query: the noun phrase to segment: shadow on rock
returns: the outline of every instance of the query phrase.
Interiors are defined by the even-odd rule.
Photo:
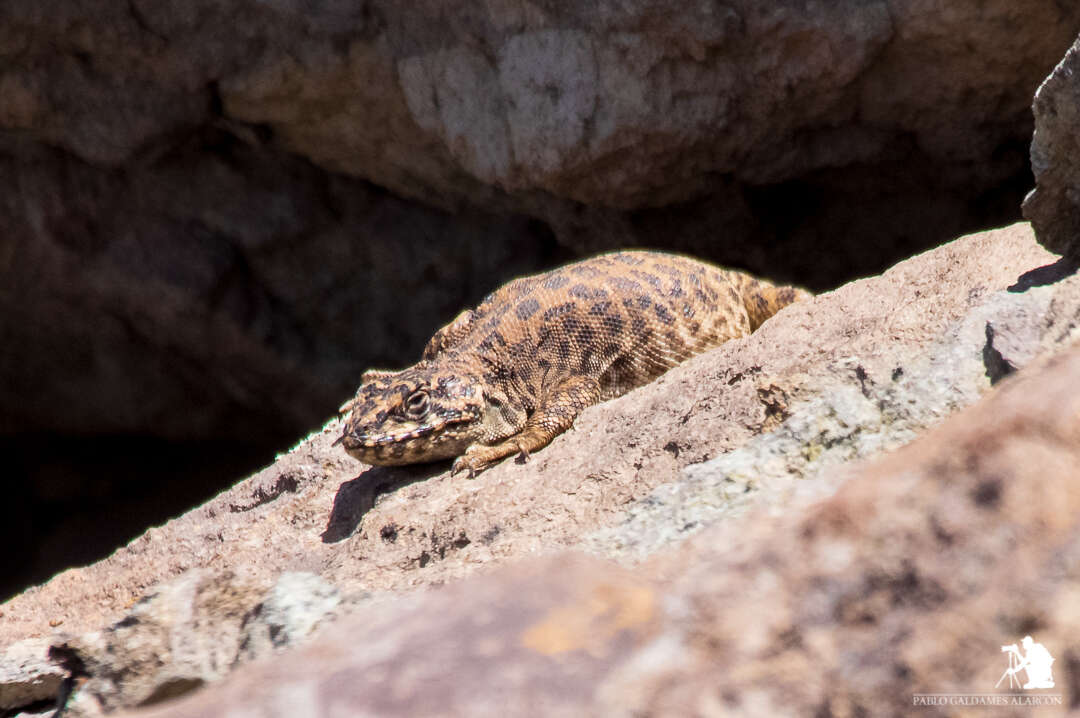
[[[1080,260],[1068,257],[1061,257],[1057,262],[1030,270],[1020,275],[1015,283],[1007,288],[1010,293],[1022,293],[1033,287],[1050,285],[1062,280],[1074,274],[1080,267]]]
[[[329,520],[321,538],[324,543],[334,543],[344,540],[353,534],[380,494],[389,493],[409,484],[427,479],[446,470],[446,466],[441,463],[399,467],[371,467],[352,480],[342,483],[335,497]]]

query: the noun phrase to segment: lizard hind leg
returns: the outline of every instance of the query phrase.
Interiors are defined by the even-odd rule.
[[[494,444],[488,445],[477,443],[470,446],[463,455],[456,459],[451,470],[451,475],[467,470],[470,479],[480,471],[509,456],[517,454],[527,459],[531,453],[548,445],[555,437],[571,428],[577,416],[587,407],[596,403],[600,397],[600,387],[596,380],[588,376],[577,376],[564,381],[543,397],[537,409],[527,420],[521,431]]]
[[[775,286],[767,282],[748,277],[743,277],[742,297],[750,322],[750,332],[756,331],[765,321],[787,305],[814,297],[811,293],[800,288],[787,286]]]

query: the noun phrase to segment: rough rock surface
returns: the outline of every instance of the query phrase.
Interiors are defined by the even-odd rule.
[[[296,435],[353,388],[359,367],[411,358],[432,328],[509,276],[551,261],[553,238],[578,251],[640,243],[680,248],[818,288],[882,269],[896,256],[981,223],[1008,218],[1023,172],[1030,94],[1080,28],[1080,7],[1051,0],[966,0],[942,6],[913,0],[792,3],[743,0],[672,5],[661,0],[575,5],[524,1],[428,3],[196,0],[177,7],[148,2],[11,0],[0,7],[0,174],[3,178],[0,307],[4,384],[0,389],[0,432],[138,433],[173,439]]]
[[[1023,207],[1024,216],[1031,221],[1039,239],[1050,250],[1080,260],[1080,140],[1076,131],[1080,121],[1080,39],[1077,40],[1039,88],[1033,103],[1035,127],[1031,149],[1031,162],[1037,185],[1025,200]]]
[[[272,663],[240,669],[229,681],[172,705],[130,714],[146,718],[220,716],[333,715],[505,715],[507,709],[526,715],[854,715],[953,714],[957,707],[912,708],[915,693],[991,693],[1007,662],[999,648],[1032,633],[1055,657],[1055,690],[1020,692],[1023,699],[1057,700],[1055,715],[1080,702],[1080,628],[1075,607],[1080,594],[1080,400],[1080,349],[1074,348],[1038,369],[1004,381],[1000,391],[893,455],[845,475],[837,493],[826,500],[793,502],[783,516],[752,515],[727,522],[631,573],[579,557],[564,556],[502,570],[411,598],[373,615],[343,620],[333,633]],[[1005,703],[1005,715],[1030,715],[1031,705]]]
[[[162,490],[124,513],[149,517],[141,527],[111,526],[108,547],[208,494],[179,496],[183,478],[197,472],[217,481],[238,475],[226,457],[243,457],[244,470],[313,427],[354,388],[362,368],[409,364],[432,330],[509,277],[603,248],[642,246],[674,249],[818,290],[882,271],[899,259],[974,229],[1010,223],[1030,180],[1026,162],[1031,93],[1080,29],[1080,6],[1058,0],[846,0],[835,2],[637,0],[580,4],[525,0],[461,0],[404,4],[378,0],[193,0],[180,6],[140,0],[10,0],[0,4],[0,370],[0,448],[12,460],[24,510],[0,519],[23,566],[0,579],[0,596],[34,575],[101,554],[77,525],[50,530],[55,517],[86,506],[85,493],[119,503],[132,491],[116,474],[159,474]],[[207,458],[168,475],[156,459],[163,443],[168,451]],[[81,508],[91,525],[106,511]]]
[[[269,133],[274,146],[405,195],[449,203],[507,194],[544,205],[546,195],[592,205],[636,208],[692,199],[718,174],[761,185],[820,169],[884,160],[900,140],[933,163],[969,164],[968,173],[996,174],[991,155],[1005,141],[1018,139],[1032,90],[1069,44],[1080,24],[1080,9],[1052,0],[956,2],[946,8],[913,0],[797,4],[743,0],[672,5],[661,0],[575,5],[518,1],[486,3],[469,0],[414,7],[387,2],[195,1],[179,9],[139,1],[122,6],[94,0],[42,10],[33,0],[18,0],[4,4],[2,51],[13,59],[3,74],[5,128],[99,166],[121,166],[160,150],[161,140],[213,122],[241,124],[248,133]]]
[[[155,589],[136,604],[122,619],[104,630],[54,642],[49,656],[83,680],[68,709],[78,714],[95,714],[131,704],[150,705],[181,695],[220,679],[241,663],[269,655],[273,650],[301,642],[322,622],[331,619],[340,601],[334,588],[315,575],[287,571],[268,589],[264,580],[240,573],[218,573],[196,568]]]
[[[837,484],[841,463],[893,449],[979,397],[1005,376],[1076,339],[1080,278],[1036,244],[1027,224],[963,238],[900,264],[882,276],[860,281],[781,312],[754,334],[689,361],[652,384],[583,412],[575,428],[524,464],[504,462],[471,481],[448,477],[445,464],[404,468],[361,468],[330,444],[341,429],[336,419],[269,467],[187,515],[153,530],[95,566],[67,572],[1,606],[0,645],[34,636],[66,644],[110,624],[125,627],[127,607],[154,586],[194,568],[268,585],[282,572],[306,571],[334,587],[312,591],[312,605],[341,604],[318,610],[333,616],[355,613],[375,617],[410,587],[444,583],[487,565],[579,547],[630,563],[721,519],[734,521],[749,508],[780,511],[804,494],[827,494]],[[74,699],[89,715],[94,704],[135,705],[154,692],[114,682],[106,691],[91,679]],[[244,618],[236,611],[226,635],[241,635]],[[248,656],[230,648],[226,653],[238,664]]]
[[[3,652],[3,660],[0,664],[0,709],[6,710],[15,707],[34,707],[55,706],[57,697],[71,674],[65,667],[49,658],[49,649],[53,641],[43,638],[32,638],[6,645]]]

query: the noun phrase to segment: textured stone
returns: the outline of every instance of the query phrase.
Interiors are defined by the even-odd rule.
[[[275,145],[404,194],[456,202],[476,192],[544,193],[589,204],[634,207],[691,199],[714,174],[732,173],[757,185],[823,168],[883,160],[903,133],[932,161],[987,163],[991,150],[1018,130],[1033,88],[1071,40],[1080,22],[1076,9],[1052,1],[953,3],[946,9],[913,0],[800,5],[750,2],[672,4],[663,0],[581,6],[461,0],[433,8],[385,3],[191,2],[181,11],[140,1],[122,9],[90,0],[43,14],[28,0],[5,4],[2,44],[17,59],[2,76],[13,100],[2,118],[5,127],[68,150],[91,163],[118,165],[139,156],[156,138],[181,133],[216,116],[271,130]]]
[[[512,0],[424,3],[269,0],[191,0],[180,8],[145,0],[12,0],[0,4],[0,336],[0,449],[12,459],[20,509],[0,518],[19,565],[0,579],[0,597],[67,567],[91,562],[141,530],[196,503],[319,423],[348,395],[367,366],[406,366],[432,330],[509,278],[597,250],[641,246],[671,249],[815,290],[835,287],[967,231],[1012,222],[1030,181],[1026,163],[1031,93],[1080,29],[1080,6],[1053,0],[873,1],[820,3],[639,0],[583,5]],[[131,483],[152,471],[161,489],[133,502]],[[104,520],[102,505],[143,523]],[[192,491],[191,475],[206,476],[207,489]],[[189,459],[160,462],[161,451]]]
[[[0,656],[0,710],[7,711],[18,708],[37,705],[43,711],[47,705],[55,709],[56,696],[60,695],[69,672],[48,659],[49,640],[41,638],[31,638],[8,645]]]
[[[730,520],[630,573],[573,554],[502,569],[342,621],[332,633],[274,662],[247,666],[220,684],[172,705],[126,714],[143,718],[280,715],[283,705],[298,718],[331,714],[485,716],[520,715],[894,715],[911,713],[914,693],[1009,693],[994,686],[1008,664],[1000,649],[1030,633],[1054,655],[1055,690],[1020,692],[1025,699],[1057,700],[1058,713],[1080,699],[1075,670],[1080,629],[1075,609],[1080,590],[1080,440],[1080,348],[1075,347],[1002,382],[1000,390],[893,455],[848,473],[833,497],[793,501],[782,515],[753,514]],[[1011,715],[1026,715],[1031,705],[1005,703]]]
[[[302,572],[285,572],[279,576],[270,590],[252,614],[246,617],[239,647],[239,659],[250,660],[269,655],[273,650],[301,643],[309,637],[321,623],[331,621],[341,603],[341,598],[336,588],[315,574]]]
[[[901,447],[985,393],[988,388],[1034,360],[1080,339],[1080,274],[1070,274],[1053,285],[1029,286],[1019,283],[997,291],[976,290],[973,305],[928,346],[899,343],[871,348],[852,341],[850,354],[825,367],[815,367],[814,376],[802,384],[803,401],[791,401],[768,382],[759,391],[763,402],[777,401],[774,410],[790,417],[774,431],[754,438],[741,447],[710,460],[683,468],[683,479],[662,485],[629,508],[626,523],[589,536],[589,547],[601,555],[647,556],[665,545],[682,540],[723,518],[741,514],[759,500],[782,507],[792,492],[811,493],[829,490],[829,475],[843,474],[849,464]]]
[[[237,426],[275,440],[315,425],[365,366],[410,360],[430,329],[509,277],[551,261],[551,237],[579,252],[637,244],[672,247],[815,288],[878,271],[893,258],[980,222],[1005,220],[1015,206],[997,194],[1022,175],[1030,93],[1080,28],[1080,9],[1051,0],[934,3],[899,2],[671,4],[663,0],[582,6],[460,0],[432,7],[384,3],[195,0],[178,9],[149,2],[11,0],[0,7],[0,70],[4,247],[0,257],[0,329],[9,348],[0,367],[12,388],[0,392],[0,430],[106,434],[140,433],[173,439],[233,438]],[[341,175],[368,180],[393,196]]]
[[[268,468],[179,519],[152,530],[98,565],[67,572],[1,606],[0,645],[34,636],[57,643],[82,639],[124,619],[128,606],[155,585],[197,567],[212,577],[240,574],[257,586],[271,586],[282,572],[308,572],[296,602],[312,606],[314,621],[336,626],[350,614],[375,615],[414,587],[449,582],[482,567],[581,545],[628,563],[713,524],[737,521],[754,509],[783,514],[809,497],[830,495],[852,461],[892,449],[984,394],[1016,368],[1030,366],[1074,339],[1080,306],[1078,281],[1036,243],[1027,225],[1017,226],[964,238],[899,265],[885,275],[860,281],[782,311],[751,335],[693,359],[646,386],[582,412],[575,427],[525,463],[505,462],[472,481],[448,477],[446,465],[365,469],[331,445],[342,429],[336,418]],[[269,606],[262,588],[227,618],[217,665],[231,665],[273,649],[275,635],[305,640],[312,620],[303,619],[291,630]],[[114,705],[134,705],[156,689],[139,671],[115,684],[90,682],[71,698],[89,716],[98,692]],[[195,672],[187,687],[225,675]],[[93,676],[125,675],[100,663]],[[68,637],[52,637],[57,621]],[[192,636],[183,645],[198,646],[205,640]]]
[[[181,696],[203,685],[220,680],[240,664],[271,655],[274,651],[304,642],[321,623],[332,619],[341,602],[337,590],[318,576],[300,572],[283,572],[267,590],[263,581],[231,572],[216,572],[198,567],[152,590],[115,623],[102,630],[74,636],[56,635],[50,639],[31,639],[25,643],[37,651],[35,663],[24,660],[24,644],[17,644],[2,654],[0,681],[0,707],[14,710],[60,694],[60,681],[73,676],[79,679],[79,687],[66,709],[75,718],[103,715],[122,706],[149,705]]]
[[[1037,186],[1024,201],[1024,216],[1032,222],[1040,242],[1052,251],[1067,255],[1074,261],[1080,260],[1080,176],[1080,140],[1076,131],[1080,124],[1080,38],[1038,88],[1032,105],[1036,125],[1031,147],[1031,160]]]
[[[157,587],[138,603],[120,620],[104,630],[54,642],[52,659],[78,668],[88,679],[79,691],[83,713],[98,712],[89,706],[95,702],[106,712],[125,706],[151,704],[179,696],[227,674],[237,662],[245,619],[255,611],[265,591],[258,582],[231,574],[219,574],[203,569],[195,569],[175,580]]]

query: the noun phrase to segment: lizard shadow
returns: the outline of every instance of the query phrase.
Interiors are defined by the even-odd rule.
[[[365,516],[373,507],[380,495],[392,492],[410,484],[428,479],[447,470],[448,462],[394,467],[372,466],[355,478],[340,484],[325,530],[321,536],[323,543],[337,543],[352,536]]]

